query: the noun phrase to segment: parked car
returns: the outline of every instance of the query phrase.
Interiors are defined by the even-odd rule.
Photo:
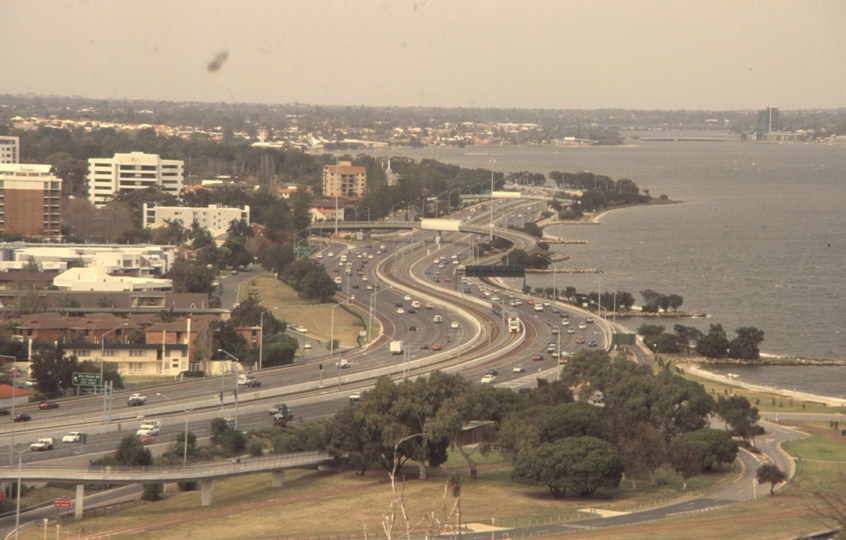
[[[31,416],[29,414],[25,413],[19,413],[21,414],[16,414],[13,420],[15,422],[26,422],[31,420]]]
[[[59,404],[54,402],[48,402],[50,401],[46,402],[41,402],[38,406],[40,410],[45,410],[59,408]]]

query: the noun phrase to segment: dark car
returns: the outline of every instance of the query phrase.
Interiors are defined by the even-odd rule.
[[[591,340],[588,344],[589,347],[597,347],[597,342],[595,340]]]
[[[395,304],[395,306],[400,307],[404,306],[403,305],[402,301],[396,301]]]
[[[420,347],[421,350],[428,350],[429,348],[428,344],[423,343]]]
[[[410,325],[409,327],[409,331],[416,331],[417,329],[415,325]]]
[[[409,308],[407,311],[407,313],[412,314],[416,313],[416,310],[413,308]]]
[[[562,318],[569,318],[569,313],[561,311],[560,316]]]
[[[144,400],[140,398],[129,398],[127,402],[128,407],[129,406],[141,406],[145,405],[145,400]]]
[[[43,410],[59,408],[59,404],[54,402],[43,402],[38,405],[39,409]]]
[[[498,370],[494,368],[488,368],[485,373],[489,375],[494,375],[494,376],[498,375]]]
[[[262,382],[256,379],[253,379],[248,381],[246,384],[247,387],[260,387]]]
[[[465,287],[464,289],[464,293],[468,293],[468,294],[472,292],[471,288],[469,287]]]
[[[21,413],[14,416],[14,422],[26,422],[31,420],[31,416],[25,413]]]
[[[437,277],[434,277],[433,281],[437,283],[440,283],[440,278],[436,276]]]
[[[6,416],[11,414],[8,408],[0,408],[0,416]]]
[[[354,289],[359,289],[359,285],[357,284],[353,284],[352,287]]]

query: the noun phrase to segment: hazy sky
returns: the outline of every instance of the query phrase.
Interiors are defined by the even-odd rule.
[[[748,1],[744,0],[638,1],[357,0],[255,0],[223,1],[183,0],[0,0],[0,93],[189,101],[223,101],[344,105],[443,106],[519,108],[752,109],[771,104],[785,109],[846,107],[846,1]],[[209,71],[208,64],[226,50],[229,57],[217,71]]]

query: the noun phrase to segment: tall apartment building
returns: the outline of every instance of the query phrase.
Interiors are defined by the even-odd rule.
[[[358,197],[363,195],[366,188],[366,168],[361,166],[352,166],[351,162],[341,161],[336,165],[328,165],[324,166],[323,175],[323,195],[331,197],[339,196],[346,197]]]
[[[118,193],[131,190],[141,190],[154,187],[165,193],[169,193],[178,196],[183,184],[184,162],[180,160],[163,160],[158,155],[134,152],[127,154],[117,154],[112,158],[89,158],[89,173],[87,178],[88,198],[95,206],[100,207]]]
[[[762,141],[767,139],[767,134],[771,132],[775,132],[779,131],[778,120],[778,108],[772,107],[759,109],[757,118],[756,141]]]
[[[20,162],[20,142],[19,137],[7,136],[0,136],[0,164],[16,164]]]
[[[0,230],[7,234],[20,234],[28,236],[61,237],[61,219],[60,208],[62,180],[53,174],[53,167],[48,164],[0,164]]]
[[[195,221],[202,227],[212,231],[216,231],[228,228],[232,220],[242,220],[250,224],[250,205],[245,205],[244,209],[237,208],[221,207],[217,205],[210,205],[206,207],[179,207],[151,206],[144,202],[143,209],[143,227],[149,227],[166,220],[175,221],[180,221],[184,227],[190,227]]]

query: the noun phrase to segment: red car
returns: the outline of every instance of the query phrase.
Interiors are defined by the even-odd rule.
[[[576,339],[575,343],[578,344],[583,344],[585,343],[585,339],[582,337],[580,337]]]
[[[535,301],[533,300],[527,300],[527,305],[535,305]]]
[[[139,437],[139,439],[142,443],[143,444],[151,444],[155,442],[155,437],[152,435],[146,434],[148,435],[143,435]]]
[[[333,271],[333,272],[338,273],[339,273],[340,270],[339,267],[335,267]]]
[[[435,351],[439,351],[442,350],[442,346],[440,344],[436,344],[431,347],[431,350]]]
[[[54,402],[43,402],[39,404],[39,409],[43,410],[59,408],[59,404]]]
[[[532,357],[533,362],[534,361],[541,361],[543,360],[543,356],[539,354],[537,354]]]
[[[444,280],[446,282],[451,282],[451,278],[449,277],[445,277]]]
[[[479,294],[480,298],[487,298],[487,294],[483,292],[484,293]]]

